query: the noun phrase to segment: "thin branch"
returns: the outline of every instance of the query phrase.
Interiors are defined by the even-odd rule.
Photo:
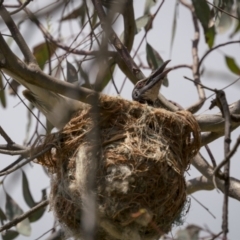
[[[213,174],[214,170],[199,152],[194,158],[192,164],[201,174],[206,177],[209,182],[212,182],[213,178]],[[229,196],[239,201],[240,201],[240,182],[239,180],[232,177],[230,179]],[[216,178],[216,182],[218,189],[222,191],[223,193],[225,192],[224,181],[218,178]]]
[[[26,43],[18,29],[18,28],[12,19],[9,13],[2,4],[0,7],[0,14],[5,23],[10,31],[12,35],[12,36],[21,50],[24,56],[26,61],[28,64],[33,63],[37,65],[37,62],[34,56]]]
[[[141,46],[149,31],[151,29],[150,26],[152,26],[153,21],[162,7],[164,2],[166,1],[163,0],[162,1],[159,6],[155,12],[151,17],[149,20],[148,25],[147,23],[147,28],[145,29],[145,33],[140,42],[133,56],[134,59],[137,54]]]
[[[21,4],[19,8],[11,12],[10,11],[10,15],[13,15],[19,12],[25,8],[31,1],[34,1],[32,0],[26,0],[22,5],[21,1],[17,1],[20,3],[18,4]]]
[[[107,21],[106,20],[106,15],[104,11],[100,1],[94,0],[92,0],[94,6],[97,12],[99,18],[101,22],[102,29],[103,29],[109,40],[115,48],[120,56],[123,60],[132,74],[139,80],[144,78],[144,75],[133,60],[129,53],[127,49],[122,43],[112,28],[110,23]]]
[[[199,100],[198,102],[187,108],[187,110],[193,113],[197,112],[202,106],[204,104],[205,98],[205,92],[203,88],[197,83],[200,83],[200,75],[198,67],[199,63],[198,50],[198,46],[200,38],[200,32],[198,24],[198,20],[196,14],[195,15],[195,10],[193,6],[185,2],[185,0],[181,0],[180,2],[186,7],[189,9],[192,15],[193,24],[194,28],[194,38],[192,42],[192,52],[193,64],[192,69],[194,81],[195,84],[198,92]]]
[[[0,175],[1,176],[7,175],[19,169],[25,165],[32,161],[36,158],[40,156],[47,151],[52,148],[52,145],[47,146],[45,149],[44,149],[28,159],[20,164],[13,166],[11,169],[1,172]]]
[[[6,224],[1,227],[0,228],[0,232],[4,231],[5,230],[9,229],[14,226],[16,225],[23,220],[27,218],[35,212],[42,208],[46,207],[49,203],[49,200],[45,200],[41,202],[31,209],[23,214],[13,219],[13,220]]]
[[[240,135],[237,139],[237,140],[231,151],[229,151],[225,159],[221,162],[219,164],[215,169],[214,172],[214,174],[218,174],[216,173],[219,172],[222,167],[227,163],[236,152],[240,144]]]
[[[205,145],[205,148],[212,162],[213,167],[215,168],[216,166],[216,161],[208,145]]]
[[[216,218],[214,214],[210,212],[210,210],[199,201],[192,195],[190,196],[200,205],[211,215],[215,220]]]
[[[231,44],[240,43],[240,40],[236,40],[238,41],[231,41],[221,44],[218,45],[208,50],[203,56],[199,62],[198,67],[198,72],[200,69],[200,67],[203,61],[207,56],[209,54],[213,51],[217,49],[218,48]]]
[[[14,143],[14,142],[8,135],[0,125],[0,134],[6,141],[9,145],[15,144]]]

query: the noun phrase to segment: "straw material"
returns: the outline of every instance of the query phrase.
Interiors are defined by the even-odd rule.
[[[74,236],[80,237],[81,212],[84,207],[83,200],[87,190],[85,184],[88,177],[94,170],[96,174],[96,186],[97,212],[99,239],[154,239],[171,230],[173,223],[179,219],[186,200],[186,188],[184,175],[192,159],[199,150],[200,146],[200,129],[193,115],[186,111],[172,112],[162,109],[157,109],[142,104],[108,96],[102,96],[99,101],[99,119],[93,120],[94,114],[90,108],[77,113],[58,135],[51,135],[46,138],[44,147],[49,144],[54,144],[54,148],[38,159],[38,162],[47,167],[52,174],[51,205],[59,221],[71,231]],[[101,139],[92,139],[97,128]],[[97,158],[97,163],[92,162],[93,156]],[[94,152],[97,148],[99,152]]]

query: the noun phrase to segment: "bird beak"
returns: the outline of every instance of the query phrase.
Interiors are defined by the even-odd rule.
[[[150,89],[156,85],[156,84],[160,82],[159,81],[164,79],[164,77],[173,69],[166,69],[164,72],[164,70],[167,65],[171,60],[168,60],[166,61],[154,72],[149,76],[148,81],[147,81],[145,86],[145,90]]]
[[[144,87],[144,91],[146,91],[152,88],[162,80],[163,80],[165,76],[166,78],[166,75],[173,69],[168,69],[164,70],[167,65],[171,60],[167,60],[169,61],[164,62],[156,71],[149,76],[145,86]],[[158,92],[160,88],[160,83],[159,85],[159,87]]]

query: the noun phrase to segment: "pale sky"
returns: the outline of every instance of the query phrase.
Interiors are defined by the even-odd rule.
[[[174,8],[175,0],[167,0],[164,4],[153,24],[153,28],[147,36],[147,40],[160,54],[164,60],[172,59],[169,66],[174,66],[180,64],[192,64],[191,46],[191,42],[193,38],[193,25],[190,13],[185,7],[180,6],[177,23],[177,28],[171,56],[170,53],[170,45],[171,39]],[[215,219],[197,203],[192,198],[190,210],[186,218],[186,224],[195,224],[201,227],[207,226],[212,232],[217,233],[221,231],[223,195],[214,190],[209,192],[205,191],[196,192],[193,196],[209,209],[216,217]],[[205,73],[201,79],[203,84],[207,86],[220,89],[237,79],[237,75],[231,74],[227,68],[224,61],[224,55],[228,55],[235,58],[240,67],[240,46],[236,44],[224,47],[210,54],[204,61]],[[18,144],[22,144],[26,133],[27,115],[27,110],[20,102],[17,97],[7,96],[7,111],[0,106],[0,124],[12,139]],[[169,88],[162,87],[162,93],[168,99],[174,100],[186,108],[198,99],[194,85],[183,78],[185,75],[192,78],[191,70],[187,69],[179,69],[169,73]],[[34,164],[23,167],[28,175],[31,190],[34,194],[35,201],[39,201],[41,196],[41,189],[46,188],[49,190],[49,179],[39,165]],[[9,176],[4,184],[6,190],[20,205],[24,211],[29,210],[22,197],[21,172],[17,171],[16,173]],[[240,213],[240,205],[238,201],[229,198],[229,239],[239,239],[240,233],[240,229],[238,225]],[[35,239],[53,226],[53,221],[52,212],[49,212],[38,222],[31,224],[32,229],[32,233],[31,237],[18,236],[17,240]],[[223,158],[223,140],[222,138],[209,145],[218,164]],[[226,89],[225,93],[229,104],[238,100],[240,96],[239,92],[240,82]],[[231,160],[231,176],[239,179],[240,160],[239,162],[240,151],[239,150]],[[0,155],[0,169],[8,165],[17,158],[4,155]],[[135,18],[142,16],[143,10],[143,1],[135,0]],[[122,97],[131,99],[131,92],[134,86],[128,81],[123,90]],[[230,30],[225,33],[216,37],[215,45],[229,41],[228,37],[232,31]],[[201,26],[201,37],[199,45],[199,58],[203,55],[207,49],[202,32]],[[208,110],[211,98],[205,104],[199,113],[209,114],[218,112],[218,109]],[[189,179],[200,176],[200,173],[192,166],[185,178]],[[120,86],[125,77],[118,69],[115,75],[115,80]],[[135,50],[144,33],[143,31],[136,36],[133,51]],[[31,46],[36,45],[42,37],[36,31],[36,37],[31,40]],[[4,208],[5,200],[2,188],[0,188],[0,206]],[[113,86],[109,86],[105,89],[105,93],[116,95]],[[232,133],[232,146],[239,133],[239,128]],[[142,59],[145,59],[145,42],[139,52]],[[29,34],[22,24],[21,31],[25,37]],[[200,150],[209,162],[211,161],[205,151]],[[232,40],[239,40],[240,34],[238,34]],[[4,140],[0,137],[0,144],[5,144]],[[56,26],[53,21],[52,28],[56,30]],[[210,96],[211,92],[206,92],[206,96]],[[121,33],[121,25],[117,31]],[[156,7],[154,7],[151,13],[155,12]],[[144,71],[147,76],[150,72]],[[179,229],[177,227],[172,233]],[[160,0],[156,5],[159,6]],[[36,4],[32,1],[31,5]]]

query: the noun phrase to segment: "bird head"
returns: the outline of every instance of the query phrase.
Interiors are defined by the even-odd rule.
[[[161,82],[167,74],[172,69],[167,69],[165,70],[166,65],[171,61],[169,60],[165,62],[148,77],[141,80],[136,83],[132,92],[132,99],[141,103],[146,103],[150,105],[151,105],[157,100],[159,91],[160,90]]]

